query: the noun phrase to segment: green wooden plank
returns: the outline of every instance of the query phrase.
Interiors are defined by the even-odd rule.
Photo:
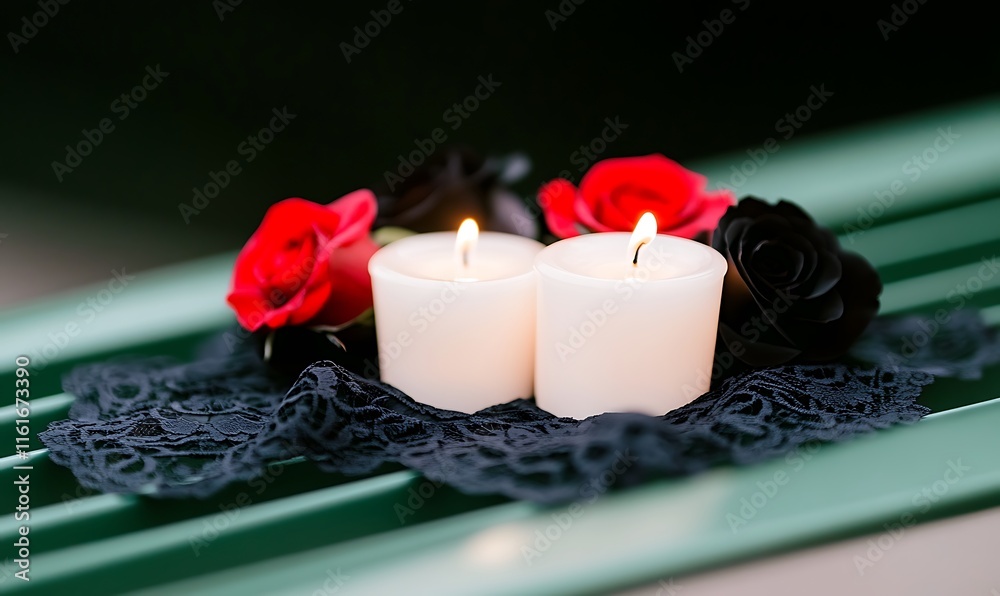
[[[245,482],[233,484],[207,499],[159,499],[137,495],[100,494],[83,488],[76,492],[64,492],[57,501],[32,499],[31,522],[31,536],[37,540],[32,552],[36,555],[198,517],[218,514],[230,505],[247,501],[247,505],[263,503],[299,494],[357,481],[362,478],[321,472],[311,463],[298,459],[273,464],[258,476]],[[20,523],[11,516],[4,516],[0,521],[0,542],[15,541]],[[37,466],[32,475],[33,480],[47,473]],[[38,494],[33,483],[33,496]]]
[[[995,241],[1000,237],[1000,198],[988,200],[950,209],[944,209],[931,214],[912,218],[872,227],[855,232],[838,228],[842,245],[846,248],[864,255],[879,268],[914,260],[920,260],[940,254]]]
[[[866,230],[848,232],[841,235],[841,242],[844,247],[862,254],[877,267],[884,282],[896,281],[958,266],[1000,253],[1000,229],[995,222],[1000,221],[1000,198],[985,201],[874,227]]]
[[[996,239],[987,224],[997,207],[996,190],[1000,189],[996,138],[1000,137],[1000,102],[993,100],[955,111],[942,111],[873,127],[788,143],[740,190],[774,198],[785,196],[801,203],[822,221],[835,225],[860,221],[858,209],[871,212],[875,191],[888,189],[893,180],[903,179],[907,189],[863,235],[854,235],[848,247],[864,253],[888,275],[886,288],[884,313],[948,305],[945,293],[973,269],[975,257],[995,251]],[[115,354],[171,351],[179,355],[232,318],[222,301],[233,255],[222,256],[143,275],[110,303],[96,324],[84,328],[32,383],[36,396],[58,391],[58,374],[79,361]],[[56,501],[44,508],[45,497],[39,496],[40,534],[56,550],[40,548],[40,559],[61,573],[41,590],[84,585],[122,572],[144,576],[124,579],[122,585],[141,586],[166,580],[159,555],[167,553],[162,562],[200,573],[247,562],[236,558],[208,565],[190,564],[177,552],[177,529],[198,519],[187,516],[156,518],[139,515],[144,498],[92,497],[74,501],[87,519],[67,514]],[[366,573],[359,585],[364,588],[372,578],[366,571],[392,572],[395,568],[378,561],[373,552],[395,553],[406,577],[413,578],[414,553],[406,552],[406,544],[442,544],[432,537],[462,536],[472,526],[504,519],[511,512],[516,523],[548,514],[524,504],[511,504],[426,524],[426,534],[393,530],[381,508],[375,513],[342,506],[341,498],[354,484],[326,489],[327,504],[291,517],[305,538],[305,545],[281,549],[286,537],[267,515],[234,533],[241,539],[266,542],[252,547],[250,560],[325,544],[317,521],[354,528],[340,540],[384,531],[407,540],[402,547],[375,538],[376,550],[352,553]],[[8,350],[40,349],[79,314],[74,309],[103,288],[98,287],[0,315],[0,333]],[[899,172],[905,160],[929,146],[928,137],[939,126],[950,126],[962,136],[919,181],[909,181]],[[426,507],[440,510],[428,520],[483,505],[462,497],[442,490]],[[984,398],[998,381],[989,375],[980,384],[935,385],[928,389]],[[94,573],[74,567],[74,555],[86,547],[101,549],[108,545],[122,556],[93,558]],[[587,511],[605,511],[605,505],[666,490],[672,495],[674,483],[662,483],[605,499]],[[43,469],[45,492],[76,486],[64,469]],[[236,582],[223,586],[226,592],[245,578],[248,591],[256,593],[265,588],[259,573],[240,570]],[[702,168],[715,179],[746,156],[726,156]],[[988,306],[1000,300],[996,285],[989,285],[975,294],[974,303]],[[396,487],[387,485],[369,495],[373,503],[388,504]],[[8,383],[14,352],[0,359],[0,383]],[[269,505],[302,506],[294,497],[247,507],[247,513]],[[0,461],[0,481],[6,483],[13,459]],[[919,214],[951,202],[956,206],[931,217]],[[629,516],[623,518],[644,540],[651,537]],[[584,534],[583,544],[600,545],[599,533]],[[994,324],[1000,323],[1000,305],[985,313]],[[929,515],[946,515],[952,505],[938,504]],[[152,537],[153,547],[134,551],[130,547]],[[277,583],[274,589],[305,586],[304,575],[298,583]],[[55,407],[38,414],[43,422],[61,411]],[[953,501],[958,511],[974,502],[964,498]],[[43,453],[31,456],[40,467],[48,465]],[[855,466],[870,459],[864,450],[856,455]],[[713,563],[696,553],[692,565]],[[929,443],[947,439],[944,431],[927,439]],[[618,510],[609,509],[604,521],[610,525]],[[511,582],[499,582],[498,592],[510,591]],[[488,573],[479,587],[494,586]],[[917,216],[905,222],[892,223],[911,215]],[[983,433],[971,427],[972,438]],[[778,533],[788,539],[788,529]]]
[[[400,516],[394,506],[407,500],[426,481],[413,472],[402,471],[240,507],[241,500],[209,500],[215,513],[181,520],[160,526],[53,550],[42,549],[32,557],[33,571],[46,570],[33,576],[31,583],[15,585],[16,593],[50,594],[65,590],[75,593],[82,586],[100,586],[101,593],[124,591],[176,579],[179,569],[188,574],[203,573],[346,540],[392,530],[401,526]],[[435,498],[403,520],[407,526],[502,502],[499,497],[468,497],[446,487],[435,487]],[[118,506],[117,499],[103,499],[87,501],[88,513],[109,516]],[[72,514],[62,513],[50,522],[53,526],[44,533],[52,537],[58,530],[57,526]]]
[[[42,507],[87,494],[79,485],[70,471],[52,462],[48,457],[47,450],[37,449],[27,453],[28,458],[23,460],[16,456],[0,457],[0,484],[4,493],[8,491],[13,492],[14,482],[19,474],[26,473],[15,468],[19,466],[31,466],[31,503],[33,507]],[[6,497],[0,505],[0,512],[6,514],[14,510],[18,500]]]
[[[16,357],[27,354],[31,359],[31,394],[40,397],[61,391],[60,377],[69,365],[87,359],[102,358],[119,353],[143,353],[134,348],[144,346],[156,353],[172,353],[188,349],[207,334],[233,322],[233,316],[224,301],[234,254],[225,254],[180,265],[139,273],[127,285],[103,283],[0,313],[0,379],[0,386],[14,387],[13,373]],[[13,392],[4,392],[4,403],[13,403]]]
[[[1000,304],[985,308],[981,312],[981,316],[988,326],[1000,326]]]
[[[876,194],[889,192],[895,182],[903,190],[880,217],[883,222],[975,198],[987,198],[1000,190],[1000,142],[1000,97],[987,99],[872,124],[864,124],[827,134],[808,136],[808,125],[786,142],[776,131],[773,135],[780,147],[735,190],[739,196],[752,194],[771,199],[786,198],[798,203],[819,220],[835,226],[854,221],[863,213],[871,213]],[[711,186],[735,187],[732,168],[742,168],[756,146],[686,165],[707,175]],[[933,148],[942,128],[961,135],[944,151],[935,153]],[[914,156],[921,156],[926,151],[936,159],[924,169],[913,161]]]
[[[195,593],[208,595],[242,593],[307,594],[323,588],[329,572],[347,577],[343,593],[386,594],[414,590],[438,594],[551,594],[603,592],[796,547],[864,533],[886,531],[884,525],[915,521],[922,522],[1000,503],[1000,432],[1000,400],[935,415],[911,427],[891,429],[847,443],[805,449],[788,457],[749,467],[716,469],[691,478],[661,482],[605,496],[573,518],[568,508],[540,508],[524,503],[513,503],[393,532],[150,589],[147,594]],[[547,545],[537,537],[546,533],[553,537]],[[534,548],[540,555],[534,558],[525,548]]]
[[[917,311],[922,311],[933,316],[930,309],[939,308],[954,310],[971,306],[986,308],[1000,303],[1000,272],[992,273],[985,261],[993,260],[994,255],[984,255],[981,260],[943,271],[937,271],[924,275],[886,284],[881,299],[881,314],[890,314]]]
[[[66,418],[74,397],[68,394],[60,394],[48,397],[41,397],[30,401],[30,414],[28,426],[31,432],[29,450],[38,449],[41,445],[37,438],[37,434],[52,422]],[[0,407],[0,453],[5,455],[15,453],[16,447],[15,437],[17,436],[17,409],[13,404],[8,406]]]

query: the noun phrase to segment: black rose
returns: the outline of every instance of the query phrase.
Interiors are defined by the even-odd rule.
[[[391,171],[385,176],[385,186],[378,191],[378,214],[375,227],[396,226],[419,232],[457,230],[462,220],[469,217],[476,219],[481,229],[519,234],[535,238],[539,232],[536,218],[531,217],[525,202],[507,189],[506,185],[521,179],[530,170],[530,161],[521,154],[484,158],[465,148],[446,148],[431,156],[420,166],[406,176]]]
[[[719,326],[720,345],[741,361],[752,366],[771,366],[793,361],[828,361],[844,355],[878,312],[882,284],[875,269],[859,255],[842,250],[837,239],[830,230],[820,227],[797,205],[784,201],[772,205],[748,196],[726,211],[713,235],[712,245],[728,258],[729,268],[724,283]]]

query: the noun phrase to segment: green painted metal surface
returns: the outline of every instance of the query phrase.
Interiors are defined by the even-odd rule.
[[[747,468],[724,467],[690,478],[658,482],[582,504],[580,510],[545,508],[495,497],[472,497],[431,485],[410,470],[386,469],[364,479],[319,473],[308,461],[282,462],[265,475],[205,500],[165,501],[142,496],[96,495],[81,488],[67,471],[51,463],[33,435],[31,459],[0,458],[0,543],[11,544],[17,536],[12,488],[18,465],[32,465],[31,506],[32,582],[15,581],[10,560],[0,561],[0,590],[6,592],[103,594],[131,590],[162,594],[310,593],[343,584],[343,593],[569,593],[611,590],[796,547],[883,529],[909,513],[919,522],[1000,504],[1000,434],[1000,367],[975,382],[940,380],[927,388],[921,401],[939,412],[911,427],[889,430],[845,444],[827,445]],[[1000,250],[1000,102],[993,101],[785,145],[736,191],[795,199],[836,230],[845,246],[864,253],[882,271],[884,313],[951,311],[971,304],[982,308],[990,324],[1000,324],[1000,275],[986,276],[981,266]],[[233,255],[220,256],[141,275],[71,341],[46,357],[46,347],[68,322],[80,322],[79,305],[102,288],[97,286],[0,314],[0,384],[13,388],[13,359],[21,353],[42,354],[46,367],[32,376],[32,433],[65,416],[72,398],[60,393],[59,376],[77,363],[125,354],[167,354],[187,359],[198,342],[232,323],[223,299]],[[962,134],[920,180],[909,180],[903,170],[908,159],[932,143],[940,126]],[[865,219],[878,192],[902,178],[907,188],[870,226]],[[716,182],[747,156],[733,155],[697,165]],[[0,454],[13,452],[13,407],[0,408]],[[953,289],[976,286],[959,305]]]
[[[744,558],[864,532],[878,532],[909,514],[920,523],[1000,499],[1000,435],[994,431],[1000,422],[1000,400],[924,420],[913,427],[890,430],[849,443],[805,449],[755,467],[717,469],[693,478],[660,482],[631,491],[606,495],[574,517],[568,507],[540,508],[519,502],[398,531],[391,537],[376,536],[167,587],[161,594],[196,588],[204,594],[226,594],[255,589],[293,594],[309,594],[320,588],[329,569],[350,577],[348,588],[362,594],[389,594],[410,586],[412,591],[442,594],[548,594],[604,591]]]

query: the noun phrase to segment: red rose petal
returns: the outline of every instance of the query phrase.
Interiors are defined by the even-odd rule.
[[[357,316],[371,305],[370,281],[367,277],[367,260],[376,248],[368,234],[377,210],[374,193],[360,189],[324,206],[299,198],[286,199],[272,206],[237,258],[230,292],[226,300],[234,309],[240,324],[253,332],[264,327],[273,328],[310,322],[316,324],[339,324]],[[349,308],[333,309],[328,316],[345,318],[337,320],[325,317],[316,320],[332,300]],[[341,258],[343,262],[334,267],[330,263]]]
[[[574,210],[574,205],[577,200],[577,189],[570,181],[561,178],[550,181],[542,186],[538,194],[538,201],[543,210],[548,227],[553,234],[560,238],[567,238],[579,235],[581,233],[576,224],[577,220]]]
[[[580,191],[584,201],[595,211],[598,203],[613,200],[616,191],[625,185],[633,189],[633,195],[639,188],[644,196],[654,196],[659,198],[659,204],[654,214],[660,219],[669,221],[677,217],[687,204],[697,186],[700,176],[662,155],[655,154],[647,156],[608,159],[596,163],[581,180]],[[628,224],[629,232],[642,213],[627,212],[621,204],[617,206]],[[620,229],[625,222],[618,222],[617,226],[611,222],[604,222]]]
[[[348,194],[326,206],[325,210],[329,213],[336,215],[338,225],[331,230],[335,236],[332,240],[336,241],[338,245],[346,245],[368,236],[369,232],[377,214],[377,204],[375,196],[370,190],[361,189]]]
[[[720,219],[730,206],[735,205],[735,196],[729,190],[721,190],[710,193],[701,194],[700,210],[693,218],[676,227],[666,230],[661,227],[661,232],[685,238],[692,238],[702,231],[714,231]]]
[[[368,262],[379,247],[367,235],[351,245],[338,249],[329,263],[329,278],[337,280],[336,291],[332,292],[319,311],[307,322],[311,325],[339,325],[355,318],[371,307],[373,302],[370,277],[367,267]]]

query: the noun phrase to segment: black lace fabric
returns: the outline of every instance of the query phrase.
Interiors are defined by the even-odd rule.
[[[914,315],[877,318],[851,350],[852,356],[887,370],[920,370],[938,377],[951,377],[968,380],[981,379],[984,369],[1000,363],[1000,336],[996,329],[987,327],[979,311],[972,308],[938,312],[929,316]]]
[[[324,470],[351,475],[371,474],[385,463],[401,464],[467,493],[493,493],[550,504],[584,498],[612,471],[615,487],[630,486],[652,478],[689,474],[722,463],[746,464],[786,453],[807,442],[841,440],[887,426],[916,421],[928,411],[915,401],[932,376],[917,370],[882,371],[837,365],[782,367],[741,373],[686,406],[660,416],[610,412],[581,421],[555,417],[523,399],[470,414],[441,410],[418,403],[393,388],[359,376],[328,360],[310,365],[289,388],[266,370],[252,353],[181,363],[157,360],[94,364],[74,370],[65,381],[65,389],[78,397],[67,420],[53,423],[41,436],[55,462],[71,469],[83,486],[103,492],[147,494],[160,497],[206,497],[230,483],[259,475],[268,463],[301,455],[313,460]]]
[[[558,418],[538,408],[532,400],[518,400],[470,414],[441,410],[416,402],[395,389],[360,376],[329,360],[312,363],[296,376],[281,376],[264,366],[252,348],[230,355],[221,341],[207,345],[193,364],[154,359],[100,363],[77,368],[64,379],[64,389],[77,397],[67,420],[53,423],[41,436],[54,462],[69,468],[83,486],[103,492],[147,494],[158,497],[207,497],[228,484],[260,475],[269,463],[301,456],[313,460],[323,470],[350,475],[374,474],[386,464],[403,465],[469,494],[498,494],[545,503],[585,499],[611,488],[635,485],[648,479],[689,474],[720,464],[748,464],[787,453],[807,443],[839,441],[893,425],[913,423],[929,411],[916,400],[936,375],[978,379],[986,367],[1000,362],[1000,338],[975,312],[959,311],[935,328],[928,319],[915,316],[876,320],[856,346],[852,356],[870,364],[791,365],[739,372],[691,403],[661,416],[612,412],[582,420]]]

